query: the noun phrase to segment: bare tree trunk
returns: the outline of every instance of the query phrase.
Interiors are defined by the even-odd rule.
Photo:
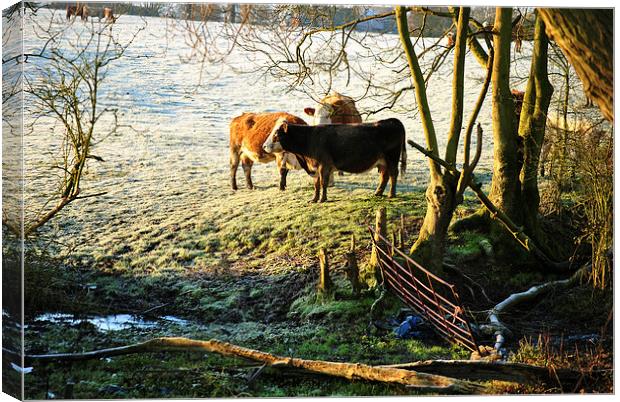
[[[463,123],[464,89],[465,53],[467,48],[466,41],[468,30],[468,24],[470,12],[469,8],[464,7],[459,10],[457,26],[457,33],[454,51],[455,55],[452,88],[452,94],[451,117],[448,140],[446,147],[445,160],[450,164],[456,163],[456,159],[458,146]]]
[[[410,252],[415,257],[430,270],[437,273],[442,272],[446,236],[448,228],[457,204],[456,193],[458,178],[451,175],[449,171],[442,173],[440,168],[433,159],[428,159],[431,169],[430,182],[426,191],[427,209],[423,224],[418,237]],[[470,9],[461,7],[459,13],[455,46],[455,53],[451,123],[446,150],[446,157],[451,163],[455,163],[463,118],[463,90],[465,55],[468,24]],[[416,97],[421,114],[426,135],[427,144],[429,151],[438,156],[437,141],[426,97],[424,81],[410,38],[406,16],[406,11],[404,7],[397,7],[396,11],[398,30],[407,57],[416,91]]]
[[[519,132],[523,145],[523,163],[520,174],[521,190],[523,202],[523,221],[526,231],[541,244],[542,238],[539,224],[538,213],[540,200],[538,188],[538,168],[542,146],[544,140],[547,114],[553,91],[553,88],[548,78],[547,59],[548,39],[545,33],[544,23],[538,15],[535,22],[534,45],[530,73],[520,117]]]
[[[481,185],[475,179],[473,172],[466,184],[473,190],[485,208],[486,215],[487,219],[491,217],[499,222],[505,231],[522,246],[524,250],[530,253],[542,263],[547,268],[555,272],[565,272],[572,267],[570,261],[562,262],[558,263],[551,260],[522,229],[523,228],[516,224],[501,210],[497,208],[481,189]],[[434,160],[446,169],[451,171],[455,176],[459,175],[458,170],[452,165],[447,164],[445,161],[432,154],[415,142],[408,140],[409,144],[428,157]]]
[[[493,101],[492,114],[493,122],[494,156],[493,175],[489,197],[498,208],[506,213],[513,221],[521,222],[521,195],[518,177],[520,168],[517,156],[518,152],[517,135],[514,130],[514,104],[509,83],[510,63],[511,25],[512,9],[498,7],[496,11],[494,43],[495,54],[492,79],[492,97]]]
[[[399,5],[396,9],[396,18],[398,30],[401,42],[403,46],[410,70],[415,89],[416,99],[428,148],[434,155],[439,156],[439,151],[437,142],[437,138],[427,98],[425,87],[425,80],[423,75],[410,37],[407,16],[407,8]],[[429,159],[429,165],[431,173],[431,177],[441,175],[441,169],[433,160]]]
[[[614,22],[613,9],[577,9],[539,8],[538,13],[545,23],[547,35],[558,44],[582,81],[585,94],[598,105],[605,118],[613,123],[613,76],[614,58],[613,54]]]
[[[481,45],[476,35],[472,35],[472,31],[468,26],[468,37],[467,42],[469,49],[476,59],[480,65],[484,68],[486,68],[489,56],[485,50]],[[458,7],[448,7],[453,17],[452,17],[454,24],[458,24]]]
[[[525,249],[538,251],[534,254],[544,254],[541,248],[545,243],[540,229],[538,211],[540,199],[538,189],[538,168],[545,131],[547,113],[553,90],[548,78],[547,59],[548,39],[545,33],[545,27],[541,17],[536,19],[534,44],[530,74],[518,123],[514,121],[515,107],[509,84],[511,28],[511,9],[497,8],[494,29],[493,92],[494,168],[489,200],[516,228],[510,232],[527,234],[529,240],[538,243],[526,245]],[[500,254],[509,255],[514,258],[514,248],[509,245],[512,241],[503,228],[495,221],[491,219],[492,213],[484,210],[457,224],[459,228],[465,228],[475,224],[490,224],[490,231],[495,244],[495,248]],[[556,264],[549,260],[550,265],[564,267],[564,263]]]
[[[426,193],[427,208],[425,217],[417,239],[409,253],[424,264],[426,268],[435,273],[440,274],[443,272],[443,258],[445,251],[446,236],[456,205],[456,180],[450,175],[446,175],[436,179],[432,179],[427,188]]]

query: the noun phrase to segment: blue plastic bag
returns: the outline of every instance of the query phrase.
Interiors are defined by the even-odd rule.
[[[415,330],[422,324],[423,320],[418,316],[407,316],[406,318],[394,331],[397,338],[403,339],[420,338],[422,334],[419,330]]]

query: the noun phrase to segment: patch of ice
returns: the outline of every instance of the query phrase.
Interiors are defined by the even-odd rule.
[[[31,373],[33,371],[33,367],[22,367],[12,362],[11,363],[11,367],[16,371],[25,374]]]
[[[189,321],[170,315],[161,317],[161,318],[152,320],[140,318],[134,315],[128,314],[118,314],[102,316],[94,316],[78,317],[72,314],[62,313],[46,313],[36,317],[34,321],[43,322],[51,322],[56,324],[75,325],[84,322],[88,322],[96,327],[99,331],[115,331],[130,328],[152,328],[161,325],[161,321],[165,321],[171,323],[184,326],[189,324]]]

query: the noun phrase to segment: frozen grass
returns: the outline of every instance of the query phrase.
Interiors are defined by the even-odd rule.
[[[375,296],[367,293],[360,301],[349,300],[342,267],[351,234],[358,239],[358,256],[362,267],[370,252],[366,225],[372,223],[377,208],[385,205],[391,226],[404,214],[411,240],[425,209],[424,186],[428,176],[425,158],[409,149],[407,176],[399,178],[398,196],[391,200],[372,196],[378,174],[336,176],[336,186],[329,189],[329,203],[309,205],[311,181],[304,172],[290,172],[288,190],[278,191],[275,165],[254,165],[253,178],[258,190],[245,190],[241,170],[237,174],[241,189],[233,193],[228,182],[228,121],[244,111],[288,111],[298,116],[311,99],[283,92],[283,84],[262,77],[238,75],[230,66],[209,66],[203,86],[197,86],[200,64],[179,61],[188,51],[182,38],[166,33],[165,20],[124,16],[113,26],[114,32],[125,38],[146,21],[146,28],[122,60],[114,65],[101,92],[101,105],[120,108],[122,128],[92,150],[106,162],[90,164],[83,182],[83,195],[107,190],[104,196],[76,201],[60,213],[41,233],[42,240],[51,240],[43,260],[34,246],[29,248],[27,313],[52,309],[105,314],[117,312],[138,313],[161,305],[155,314],[175,313],[193,321],[187,326],[168,324],[155,328],[102,333],[90,326],[31,325],[26,332],[26,349],[31,352],[81,351],[130,343],[157,336],[185,336],[200,339],[214,338],[289,356],[384,364],[422,359],[464,357],[467,352],[440,344],[397,340],[390,335],[367,336],[368,308]],[[117,358],[65,366],[38,367],[26,379],[27,398],[45,399],[47,391],[61,397],[69,380],[75,382],[74,398],[261,396],[395,395],[412,393],[401,388],[310,377],[280,377],[267,372],[251,384],[246,381],[250,370],[238,361],[208,355],[158,354]],[[25,137],[27,206],[32,214],[56,183],[50,179],[49,154],[61,129],[42,118]],[[448,62],[429,84],[429,99],[441,145],[448,130],[451,66]],[[338,289],[334,300],[318,301],[314,295],[318,247],[327,247]],[[477,172],[484,182],[489,182],[492,153],[490,102],[486,101],[480,119],[485,131],[484,153]],[[373,118],[399,117],[405,123],[408,138],[424,144],[419,117],[393,110],[380,113]],[[465,105],[473,105],[484,72],[469,55]],[[467,261],[475,254],[480,239],[474,233],[453,250],[456,260]],[[357,98],[366,87],[338,76],[334,89]],[[31,50],[40,45],[26,23],[26,48]],[[363,112],[377,107],[366,98],[357,105]],[[373,71],[379,81],[390,71]],[[406,93],[402,102],[414,103],[411,93]],[[526,72],[530,62],[514,67]],[[467,210],[478,205],[468,199]],[[520,285],[529,278],[514,278]],[[79,22],[72,29],[85,29]]]

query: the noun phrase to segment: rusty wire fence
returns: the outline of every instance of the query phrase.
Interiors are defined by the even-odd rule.
[[[408,306],[418,313],[424,316],[440,336],[449,342],[458,344],[472,351],[478,351],[478,345],[454,285],[445,281],[423,267],[397,248],[382,236],[369,227],[373,244],[381,271],[385,287],[392,292]]]

